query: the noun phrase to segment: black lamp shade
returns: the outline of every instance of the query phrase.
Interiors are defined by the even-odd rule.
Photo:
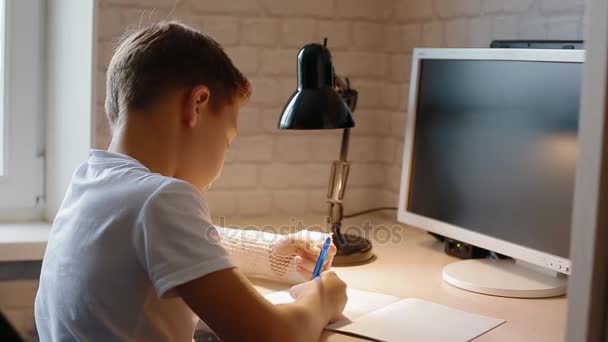
[[[330,52],[325,46],[318,44],[310,44],[305,46],[300,50],[297,60],[297,69],[298,87],[287,103],[282,112],[279,122],[279,129],[337,129],[354,127],[355,123],[348,107],[334,88],[334,75]]]

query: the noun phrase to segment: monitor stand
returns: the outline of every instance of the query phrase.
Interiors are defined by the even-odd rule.
[[[443,269],[442,277],[445,282],[461,289],[484,294],[507,297],[526,298],[539,298],[560,296],[565,294],[567,289],[567,277],[559,273],[543,269],[538,266],[523,262],[511,260],[489,259],[468,259],[446,265]]]

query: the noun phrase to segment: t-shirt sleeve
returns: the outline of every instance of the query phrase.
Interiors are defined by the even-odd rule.
[[[221,246],[216,229],[210,222],[209,210],[205,201],[198,191],[190,184],[175,181],[164,185],[148,198],[141,211],[135,233],[134,239],[139,260],[145,269],[154,286],[159,297],[165,297],[170,295],[170,290],[177,286],[219,270],[234,267],[231,262],[225,249]]]

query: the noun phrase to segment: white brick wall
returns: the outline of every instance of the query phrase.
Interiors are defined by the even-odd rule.
[[[492,39],[582,39],[584,0],[396,0],[393,15],[386,23],[387,29],[386,41],[389,58],[389,76],[384,82],[390,84],[408,85],[409,81],[409,65],[411,61],[411,50],[413,46],[428,47],[488,47]],[[386,149],[384,153],[392,155],[384,160],[386,164],[384,187],[386,192],[393,195],[392,205],[396,204],[399,190],[403,149],[402,144],[405,126],[406,104],[402,103],[399,109],[390,114],[390,130],[388,134],[395,145]],[[402,100],[407,100],[407,92],[406,88],[398,94]]]
[[[202,16],[196,17],[197,26],[198,26],[206,33],[213,37],[217,40],[222,42],[223,46],[227,47],[235,45],[239,42],[240,36],[240,28],[239,19],[233,16],[219,15],[210,15],[206,16]]]
[[[273,213],[325,213],[325,194],[331,161],[338,157],[341,132],[282,132],[277,129],[278,115],[295,88],[296,55],[302,45],[328,37],[336,71],[351,78],[352,84],[360,92],[359,107],[355,115],[357,126],[352,132],[350,157],[353,162],[350,181],[345,200],[346,212],[379,205],[395,205],[399,188],[402,147],[410,72],[411,52],[414,47],[487,47],[492,39],[581,39],[582,33],[584,0],[241,0],[99,0],[97,41],[99,69],[96,74],[97,100],[95,143],[97,147],[106,147],[111,137],[103,116],[104,74],[111,56],[112,40],[128,28],[167,18],[181,20],[210,34],[222,44],[235,63],[252,80],[254,95],[239,120],[239,136],[229,151],[223,174],[207,195],[212,211],[218,215],[265,215]]]

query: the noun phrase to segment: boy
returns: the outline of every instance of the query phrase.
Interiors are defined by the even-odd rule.
[[[220,173],[226,150],[235,136],[238,111],[250,95],[249,83],[213,39],[180,23],[170,22],[156,24],[127,35],[115,51],[107,72],[107,95],[105,109],[113,129],[113,137],[108,151],[92,150],[90,159],[77,169],[53,225],[45,254],[35,306],[36,324],[42,341],[191,341],[198,315],[223,341],[317,341],[324,326],[339,317],[346,303],[345,284],[332,272],[326,271],[318,278],[293,287],[291,292],[296,300],[293,304],[273,306],[258,293],[241,272],[250,272],[293,282],[309,279],[319,250],[304,234],[277,236],[268,243],[268,234],[232,230],[211,226],[207,205],[201,194]]]

